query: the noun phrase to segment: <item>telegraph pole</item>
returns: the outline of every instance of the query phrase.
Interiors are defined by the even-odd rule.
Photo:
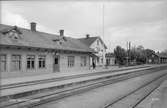
[[[127,63],[127,67],[128,65],[128,42],[126,43],[127,51],[127,58],[126,56]]]
[[[131,43],[129,40],[127,43],[127,67],[129,65],[130,59],[130,55]]]
[[[131,42],[129,42],[129,64],[131,61],[130,53],[131,47]]]

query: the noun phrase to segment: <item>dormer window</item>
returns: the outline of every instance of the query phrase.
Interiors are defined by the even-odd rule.
[[[15,39],[19,39],[20,37],[18,33],[15,31],[13,30],[8,33],[8,34],[10,38]]]
[[[64,37],[60,37],[52,40],[52,41],[61,45],[68,40],[67,39],[67,38],[63,36]]]
[[[7,29],[2,30],[2,33],[12,39],[21,39],[21,36],[19,36],[23,33],[17,28],[19,27],[15,26],[14,27]]]
[[[53,39],[52,41],[61,45],[63,43],[62,40],[58,39]]]

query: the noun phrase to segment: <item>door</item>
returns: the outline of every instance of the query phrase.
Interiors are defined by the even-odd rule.
[[[60,71],[59,68],[60,68],[59,63],[59,56],[55,56],[54,58],[53,69],[54,72],[59,72]]]

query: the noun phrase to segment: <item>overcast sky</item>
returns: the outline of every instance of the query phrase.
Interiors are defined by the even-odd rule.
[[[58,34],[59,29],[64,29],[66,35],[74,38],[85,37],[86,34],[90,34],[90,36],[100,36],[104,41],[108,47],[108,48],[112,52],[116,45],[121,45],[122,47],[126,47],[126,42],[131,40],[132,45],[142,45],[146,48],[152,49],[156,51],[162,51],[167,48],[167,1],[165,0],[115,0],[107,1],[103,2],[97,1],[92,2],[88,1],[83,2],[79,1],[68,1],[70,2],[65,1],[61,2],[62,1],[55,1],[49,0],[51,1],[1,1],[1,18],[2,24],[15,25],[20,26],[25,28],[29,28],[29,22],[37,22],[37,30],[46,32],[51,33]],[[104,28],[104,37],[103,34],[103,26]],[[103,24],[103,17],[104,19],[104,27]],[[104,7],[104,14],[103,11],[103,5]]]

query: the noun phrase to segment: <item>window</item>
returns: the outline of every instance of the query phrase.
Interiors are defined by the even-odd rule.
[[[46,56],[42,55],[41,54],[38,58],[39,66],[39,68],[45,68],[46,66]]]
[[[97,40],[97,45],[99,45],[99,40]]]
[[[73,59],[75,59],[74,56],[68,56],[68,67],[74,67],[75,60]]]
[[[86,56],[81,56],[81,67],[87,66],[86,65]]]
[[[0,55],[0,72],[2,72],[6,71],[6,62],[7,64],[6,59],[6,55]]]
[[[97,63],[99,63],[99,56],[97,59]]]
[[[11,71],[17,71],[21,70],[21,55],[12,55],[11,60]]]
[[[110,59],[106,59],[106,65],[110,65]]]
[[[27,58],[27,69],[34,69],[35,67],[35,56],[33,55],[28,55]]]
[[[103,63],[103,58],[101,58],[101,63]]]
[[[8,33],[10,37],[10,38],[15,39],[19,39],[19,34],[14,30],[13,30]]]
[[[99,52],[101,50],[99,49],[101,48],[97,47],[96,46],[95,51]]]

